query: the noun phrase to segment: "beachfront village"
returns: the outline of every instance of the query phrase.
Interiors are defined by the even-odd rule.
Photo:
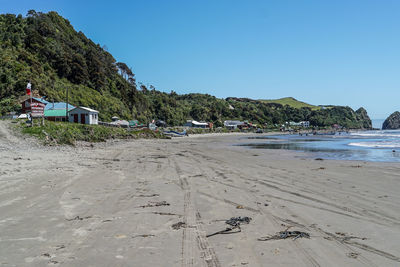
[[[88,107],[80,106],[76,106],[62,102],[47,101],[45,97],[27,97],[21,101],[21,108],[19,112],[10,112],[2,118],[33,120],[38,119],[56,122],[66,122],[91,125],[100,125],[114,127],[129,128],[147,128],[151,130],[155,130],[160,127],[165,128],[169,126],[164,121],[155,119],[151,122],[146,124],[137,120],[123,120],[116,116],[112,117],[110,122],[99,121],[99,111]],[[262,132],[268,125],[255,124],[246,120],[245,121],[237,120],[225,120],[222,127],[217,128],[231,131],[254,131]],[[290,131],[310,128],[310,121],[305,121],[295,122],[291,121],[281,125],[274,125],[273,127],[282,131]],[[189,118],[185,123],[177,128],[189,128],[206,129],[211,130],[216,128],[212,122],[198,121]],[[335,128],[341,127],[337,124],[331,127]]]
[[[400,84],[397,76],[400,17],[400,1],[161,1],[37,1],[1,1],[0,28],[0,266],[147,267],[206,267],[322,266],[327,267],[400,266],[400,110],[383,119],[390,111],[399,110]]]

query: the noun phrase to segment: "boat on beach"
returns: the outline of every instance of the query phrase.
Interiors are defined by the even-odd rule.
[[[185,129],[183,132],[169,131],[164,131],[163,134],[167,136],[174,137],[181,137],[188,136],[187,132],[186,131]]]

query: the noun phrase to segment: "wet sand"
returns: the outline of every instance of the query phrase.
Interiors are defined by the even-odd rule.
[[[6,121],[0,124],[0,266],[262,266],[400,266],[400,253],[398,247],[400,240],[400,164],[351,161],[317,160],[304,154],[280,150],[254,150],[231,145],[245,142],[242,135],[200,136],[167,140],[146,140],[116,141],[92,145],[82,144],[77,147],[46,147],[35,145],[9,132]],[[226,228],[225,220],[237,216],[247,216],[252,218],[249,224],[242,224],[240,233],[205,236]],[[290,231],[302,231],[310,234],[310,238],[259,241],[259,239],[289,228]]]

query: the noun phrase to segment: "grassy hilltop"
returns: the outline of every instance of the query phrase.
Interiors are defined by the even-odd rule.
[[[69,99],[71,104],[85,106],[99,110],[101,120],[108,120],[113,116],[129,119],[136,119],[145,123],[155,119],[165,120],[169,125],[181,125],[188,119],[211,121],[217,126],[222,126],[223,121],[229,119],[248,120],[252,122],[267,125],[281,124],[287,121],[296,121],[309,120],[313,126],[329,126],[335,123],[351,128],[369,128],[371,123],[365,110],[361,109],[356,112],[349,107],[335,107],[324,109],[289,98],[274,100],[255,100],[231,97],[226,99],[220,99],[207,94],[195,94],[179,95],[172,91],[168,93],[158,91],[155,87],[138,86],[132,69],[125,63],[116,61],[113,56],[100,45],[87,38],[84,33],[76,31],[68,20],[60,16],[55,12],[43,13],[30,10],[26,16],[10,14],[0,14],[0,115],[6,112],[18,109],[18,98],[24,95],[26,83],[30,80],[33,86],[33,91],[42,96],[46,96],[48,101],[65,101],[66,89],[69,88]]]
[[[285,98],[275,99],[270,99],[266,100],[262,99],[258,101],[265,103],[274,103],[283,105],[288,105],[294,108],[295,108],[299,109],[304,107],[309,108],[310,108],[313,110],[317,110],[321,109],[321,107],[309,104],[298,100],[292,97],[283,97]]]

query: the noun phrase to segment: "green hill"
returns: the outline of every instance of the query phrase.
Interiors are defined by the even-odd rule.
[[[313,109],[311,110],[315,110],[322,109],[318,106],[313,105],[294,99],[296,98],[290,97],[283,97],[285,98],[266,100],[262,100],[264,99],[258,100],[265,103],[275,103],[283,105],[288,105],[294,108],[298,108],[307,107]]]
[[[0,99],[13,96],[17,97],[23,95],[26,84],[30,80],[34,91],[41,95],[46,96],[49,101],[58,101],[65,100],[66,91],[68,87],[71,102],[76,105],[88,106],[102,111],[100,119],[108,119],[113,114],[118,114],[123,117],[132,117],[132,103],[141,100],[134,97],[136,86],[133,73],[122,63],[116,63],[112,55],[90,40],[81,32],[76,32],[68,20],[64,19],[55,12],[50,12],[46,14],[30,10],[26,18],[20,15],[6,14],[0,16]]]
[[[278,125],[288,121],[301,121],[308,120],[313,126],[329,126],[335,123],[351,128],[362,128],[371,124],[366,112],[356,112],[348,107],[333,107],[329,109],[323,109],[289,98],[277,100],[255,100],[240,98],[219,99],[207,94],[195,94],[179,95],[172,91],[168,93],[158,91],[155,87],[138,86],[133,72],[127,64],[115,60],[111,54],[88,38],[81,32],[77,32],[67,19],[60,16],[55,12],[43,13],[30,10],[26,16],[9,14],[0,14],[0,115],[6,112],[18,109],[18,99],[24,95],[27,82],[31,80],[33,92],[41,96],[46,96],[48,101],[65,101],[67,88],[69,92],[69,102],[74,105],[86,106],[100,111],[100,120],[107,121],[114,115],[126,119],[136,119],[143,123],[156,119],[164,120],[170,126],[181,125],[188,119],[202,120],[213,122],[217,126],[222,126],[224,120],[237,119],[265,125]]]

